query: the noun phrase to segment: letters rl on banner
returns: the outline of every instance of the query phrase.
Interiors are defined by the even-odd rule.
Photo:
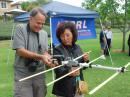
[[[78,37],[79,41],[81,39],[92,39],[96,38],[95,24],[94,19],[95,18],[79,18],[65,17],[51,17],[51,31],[54,45],[58,44],[59,43],[56,37],[56,31],[57,25],[61,22],[66,21],[70,21],[74,23],[75,24],[78,31]]]

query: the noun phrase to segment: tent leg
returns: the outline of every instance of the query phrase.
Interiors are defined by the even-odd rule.
[[[108,48],[108,43],[106,46],[109,54],[110,55],[110,59],[113,66],[114,65],[111,54],[109,49]],[[102,31],[103,31],[103,27],[101,19],[99,18]]]
[[[14,34],[15,24],[14,24],[12,29],[11,38],[10,44],[7,52],[7,64],[6,62],[7,66],[9,64],[10,52],[12,46],[12,42]]]

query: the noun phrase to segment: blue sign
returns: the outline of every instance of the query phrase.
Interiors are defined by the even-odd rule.
[[[96,38],[95,24],[94,19],[95,18],[79,18],[65,17],[51,17],[51,27],[53,42],[54,44],[58,44],[59,43],[56,36],[56,31],[57,25],[61,22],[65,21],[69,21],[73,22],[76,26],[76,28],[78,32],[78,40],[83,39],[91,39]]]

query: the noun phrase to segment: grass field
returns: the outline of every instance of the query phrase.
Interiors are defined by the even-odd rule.
[[[10,49],[10,41],[0,41],[0,97],[13,97],[13,67],[14,53],[15,52]],[[130,72],[128,72],[120,74],[107,84],[95,93],[92,95],[87,95],[84,97],[130,97]],[[110,57],[106,57],[106,60],[99,60],[94,63],[97,63],[103,65],[117,67],[123,66],[129,62],[130,60],[130,56],[129,58],[127,52],[123,53],[119,52],[115,52],[115,50],[117,50],[121,49],[122,45],[122,33],[114,33],[113,37],[111,53],[112,58],[113,62],[113,66],[110,60]],[[95,69],[88,69],[84,71],[85,82],[86,81],[87,81],[89,86],[89,91],[90,91],[109,77],[116,72],[112,71],[103,70]],[[91,50],[90,57],[91,60],[100,56],[100,48],[98,36],[97,35],[97,39],[83,40],[76,42],[79,44],[80,44],[83,50],[83,51],[87,51]],[[48,87],[48,92],[46,97],[55,97],[51,94],[52,86],[52,85]],[[51,72],[47,72],[49,73],[46,73],[47,77],[47,82],[49,82],[53,79],[52,78]],[[126,50],[128,49],[126,44]],[[127,33],[127,37],[128,39],[128,35]],[[130,70],[130,66],[128,69]]]
[[[6,22],[0,21],[0,36],[11,36],[12,34],[12,30],[14,26],[15,29],[15,26],[19,23],[13,23],[15,22],[11,21]],[[50,30],[49,26],[46,26],[45,24],[44,28],[48,33],[49,35]]]
[[[11,41],[0,41],[0,97],[13,97],[13,65],[14,55],[14,51],[11,50],[11,46],[10,45]],[[130,97],[130,72],[125,72],[127,73],[120,74],[107,84],[95,93],[92,95],[87,95],[84,97]],[[113,37],[111,53],[113,64],[111,62],[110,57],[106,57],[106,60],[99,60],[94,63],[97,63],[103,65],[117,67],[123,66],[129,62],[130,61],[130,57],[128,57],[127,51],[124,53],[118,52],[114,52],[122,48],[122,33],[119,33],[119,30],[115,29],[113,30],[114,34]],[[89,86],[89,91],[90,91],[109,77],[116,72],[111,71],[95,69],[88,69],[84,71],[85,82],[86,81],[87,81]],[[77,43],[81,46],[84,52],[91,50],[92,51],[90,54],[90,60],[92,60],[100,56],[100,46],[98,36],[100,34],[97,34],[97,39],[83,40],[78,41]],[[13,24],[12,22],[4,23],[0,22],[0,36],[11,36],[11,29],[12,31]],[[48,92],[46,97],[55,97],[51,94],[52,86],[52,85],[48,87]],[[47,82],[48,82],[52,81],[52,77],[51,72],[47,72],[49,73],[46,73],[47,77]],[[48,26],[44,26],[48,33],[49,32],[49,28]],[[97,33],[101,32],[100,31],[100,29],[97,29]],[[128,50],[127,43],[126,44],[126,50]],[[126,41],[128,38],[128,32],[127,34]],[[130,70],[130,66],[128,69]]]

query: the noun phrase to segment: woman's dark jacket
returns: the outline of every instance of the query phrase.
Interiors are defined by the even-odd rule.
[[[76,77],[68,76],[60,80],[55,83],[54,84],[52,92],[54,95],[62,96],[67,97],[73,97],[75,96],[76,86]],[[54,55],[64,55],[66,61],[68,57],[74,58],[78,57],[84,53],[82,52],[81,48],[77,45],[76,44],[72,46],[66,46],[60,45],[56,47],[55,47],[54,51]],[[61,66],[63,67],[58,68],[55,70],[56,78],[56,79],[66,74],[70,71],[70,68],[66,66]],[[82,68],[80,71],[80,79],[83,80],[84,80],[83,77]],[[82,58],[78,60],[78,62],[82,63],[84,62]]]

